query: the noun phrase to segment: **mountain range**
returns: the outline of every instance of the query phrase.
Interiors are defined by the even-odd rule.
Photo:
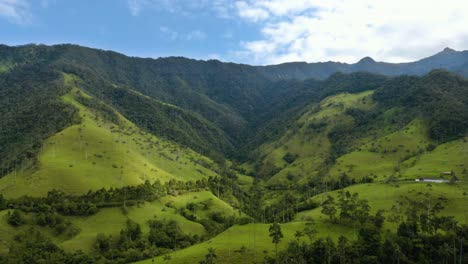
[[[178,254],[175,263],[188,263],[213,257],[213,249],[205,256],[206,248],[214,246],[223,263],[251,263],[281,257],[287,259],[299,242],[311,242],[316,250],[331,245],[345,234],[354,243],[349,258],[385,259],[381,249],[364,251],[363,246],[388,238],[412,260],[435,250],[424,247],[424,253],[411,251],[424,246],[403,246],[424,239],[436,239],[439,246],[452,245],[451,227],[465,220],[468,186],[468,51],[457,51],[447,48],[433,56],[409,63],[384,63],[367,57],[354,64],[331,62],[316,63],[294,62],[276,65],[258,66],[174,57],[153,59],[130,57],[114,52],[67,44],[49,46],[32,44],[20,46],[0,45],[0,263],[66,262],[77,263],[126,263],[159,256],[156,261],[163,264]],[[277,230],[279,222],[286,238],[278,247],[285,251],[278,255],[276,242],[273,248],[267,233]],[[422,231],[404,241],[414,228]],[[436,260],[448,259],[447,254],[437,253]]]

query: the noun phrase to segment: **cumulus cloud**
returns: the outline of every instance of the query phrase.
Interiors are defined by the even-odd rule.
[[[260,7],[256,7],[255,5],[250,5],[246,2],[242,1],[238,1],[235,5],[240,16],[245,19],[255,22],[264,20],[268,18],[269,17],[269,13],[264,9]]]
[[[31,22],[32,16],[28,2],[21,0],[0,0],[0,17],[2,17],[8,21],[12,23],[19,24],[28,24]]]
[[[190,32],[185,36],[185,39],[190,41],[191,40],[204,40],[206,37],[206,33],[202,32],[204,31],[196,30],[194,30]]]
[[[378,60],[394,62],[412,61],[432,54],[447,46],[457,49],[467,49],[468,41],[468,4],[461,0],[451,0],[432,2],[420,0],[402,0],[386,1],[364,0],[292,0],[288,1],[276,0],[236,1],[237,15],[246,21],[257,24],[261,29],[261,38],[252,41],[242,42],[239,53],[254,59],[253,63],[267,64],[291,61],[326,61],[330,60],[346,62],[354,62],[365,56],[371,56]]]
[[[166,35],[170,40],[174,40],[178,38],[179,34],[179,33],[165,26],[160,26],[160,32]]]
[[[187,32],[183,32],[181,33],[174,30],[166,26],[160,26],[159,29],[160,32],[167,37],[167,39],[171,40],[175,40],[196,41],[200,41],[205,40],[207,36],[206,33],[200,30],[194,30]]]

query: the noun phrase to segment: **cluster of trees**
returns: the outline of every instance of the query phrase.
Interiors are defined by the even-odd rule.
[[[222,173],[223,177],[211,177],[195,181],[179,181],[171,180],[163,184],[158,181],[151,183],[147,181],[142,185],[96,190],[79,196],[67,194],[57,190],[49,191],[46,197],[30,197],[26,196],[15,199],[6,199],[0,194],[0,210],[12,209],[7,217],[8,223],[14,226],[28,225],[32,226],[36,225],[51,228],[58,235],[64,235],[71,238],[80,232],[65,216],[87,216],[97,213],[100,207],[118,207],[123,206],[124,214],[126,206],[136,205],[142,201],[151,201],[170,194],[174,195],[189,191],[209,189],[217,195],[222,196],[239,194],[240,201],[246,202],[250,197],[238,186],[235,174],[227,170]],[[195,215],[198,205],[189,202],[185,208],[178,209],[179,213],[186,217],[203,225],[207,231],[207,235],[202,237],[185,235],[180,229],[176,222],[153,219],[148,223],[150,231],[148,235],[143,235],[139,224],[128,220],[126,227],[121,232],[119,238],[114,238],[100,233],[96,238],[96,249],[101,258],[89,258],[98,263],[126,263],[167,253],[173,250],[183,248],[216,235],[234,224],[245,224],[253,221],[248,217],[226,216],[219,212],[211,212],[208,218],[198,219]],[[46,263],[59,263],[64,259],[71,260],[75,257],[58,249],[56,259],[51,259]],[[15,255],[13,259],[22,259],[22,251],[9,251]],[[209,210],[211,205],[207,202],[200,205],[202,210]],[[51,247],[56,247],[52,242],[48,241]],[[25,246],[19,243],[18,247]],[[80,257],[84,254],[77,253]]]
[[[363,227],[359,229],[357,240],[351,240],[344,236],[341,236],[336,240],[329,237],[325,238],[320,238],[314,241],[302,242],[296,240],[289,243],[286,249],[280,252],[276,258],[267,258],[265,263],[288,263],[292,264],[307,263],[362,263],[366,264],[423,263],[466,263],[468,260],[467,254],[463,254],[468,248],[468,226],[457,226],[455,230],[451,230],[444,234],[429,235],[417,232],[413,228],[408,229],[407,225],[402,223],[399,227],[397,234],[382,233],[382,231],[370,226]]]
[[[57,212],[64,215],[76,215],[85,216],[95,214],[101,208],[105,207],[132,206],[137,204],[142,201],[153,201],[169,194],[174,194],[178,192],[182,192],[207,189],[211,189],[214,194],[222,196],[228,193],[243,194],[244,192],[236,183],[236,179],[230,179],[226,177],[211,177],[193,181],[181,181],[171,180],[163,184],[158,181],[151,183],[147,181],[143,184],[132,186],[127,186],[120,188],[101,189],[94,191],[89,191],[83,195],[72,195],[56,190],[49,191],[46,197],[33,197],[25,196],[14,199],[5,199],[0,193],[0,210],[5,209],[18,209],[27,212]]]
[[[385,218],[378,212],[376,216],[364,221],[369,208],[363,200],[358,200],[357,195],[342,192],[339,196],[337,205],[341,208],[339,221],[353,221],[354,218],[360,223],[356,239],[352,240],[342,235],[336,240],[329,237],[316,239],[312,234],[308,241],[300,239],[305,231],[296,233],[296,240],[290,242],[285,250],[277,253],[275,257],[266,257],[265,263],[364,263],[369,264],[386,263],[390,264],[399,263],[466,263],[468,259],[468,244],[468,226],[464,225],[460,226],[453,218],[439,215],[440,210],[444,208],[446,201],[443,197],[433,197],[427,193],[418,194],[414,197],[405,197],[395,205],[394,209],[390,212],[389,221],[397,223],[397,232],[384,232],[383,225]],[[323,211],[332,216],[337,212],[330,207],[331,199],[327,199],[322,205]],[[279,232],[271,226],[270,231],[270,237]],[[332,217],[332,221],[338,221]],[[273,240],[274,245],[277,241]]]
[[[184,248],[200,241],[202,239],[197,235],[192,236],[184,234],[178,225],[175,221],[165,221],[154,219],[147,222],[150,229],[149,234],[144,235],[139,224],[131,220],[127,220],[126,225],[120,232],[119,236],[115,238],[101,233],[97,234],[94,247],[97,253],[103,258],[111,263],[127,263],[168,253],[178,249]]]
[[[442,142],[455,139],[465,135],[468,130],[468,82],[464,79],[458,76],[442,70],[435,70],[427,75],[422,77],[402,76],[391,79],[380,88],[375,91],[374,95],[374,99],[382,105],[386,109],[397,107],[405,107],[406,115],[413,116],[421,116],[428,120],[430,137],[436,140]]]
[[[76,227],[67,219],[63,216],[53,211],[42,212],[32,215],[26,215],[21,211],[16,209],[7,213],[7,223],[15,227],[27,224],[34,225],[51,228],[55,233],[57,235],[64,235],[69,238],[71,238],[78,234],[80,230]]]
[[[91,256],[80,251],[72,253],[68,253],[66,252],[55,244],[45,235],[35,228],[31,228],[15,235],[14,239],[10,246],[8,253],[4,255],[0,254],[0,263],[11,264],[37,264],[41,263],[56,264],[79,264],[107,263],[100,260],[102,258]]]
[[[374,217],[370,215],[370,207],[366,199],[359,199],[358,193],[351,194],[350,192],[342,190],[338,192],[338,196],[336,200],[332,195],[327,195],[325,200],[322,203],[322,208],[321,212],[329,217],[330,222],[344,224],[360,224],[361,226],[369,222],[373,222],[374,225],[381,228],[385,219],[382,210],[377,211]]]

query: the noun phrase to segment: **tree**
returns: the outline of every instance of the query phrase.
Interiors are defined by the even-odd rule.
[[[362,225],[367,221],[369,217],[370,207],[367,200],[359,200],[357,203],[357,207],[354,214],[361,225]]]
[[[294,235],[297,241],[299,241],[302,236],[304,236],[304,232],[299,230],[298,229],[295,233],[295,235]]]
[[[14,210],[12,214],[8,213],[8,223],[13,226],[19,226],[25,223],[25,220],[23,214],[18,210]]]
[[[164,254],[163,260],[168,263],[171,259],[172,261],[172,256],[168,254],[166,254],[165,256]]]
[[[308,222],[307,224],[306,222],[306,227],[304,229],[303,233],[309,238],[310,242],[313,242],[314,239],[316,234],[318,233],[317,229],[313,226],[314,224],[314,222]]]
[[[329,218],[331,222],[335,222],[335,216],[337,212],[337,211],[335,207],[335,202],[334,198],[330,195],[327,195],[327,199],[322,203],[322,208],[321,212],[329,217]]]
[[[340,260],[340,264],[342,264],[346,263],[346,259],[347,249],[348,240],[345,236],[341,235],[338,240],[337,251]]]
[[[5,198],[4,198],[2,194],[0,194],[0,210],[3,210],[7,208],[7,202]]]
[[[280,242],[283,237],[283,236],[280,225],[277,223],[273,223],[269,228],[269,235],[272,239],[272,243],[276,244],[275,245],[275,252],[277,258],[278,251],[277,247],[279,242]]]
[[[283,160],[288,163],[290,164],[294,162],[296,158],[297,157],[289,152],[287,153],[283,156]]]
[[[208,247],[208,254],[205,255],[205,259],[199,262],[201,264],[214,264],[217,257],[216,252],[215,254],[215,249],[210,247],[209,249]]]
[[[384,211],[379,209],[373,218],[373,222],[374,224],[377,229],[381,229],[382,228],[385,221],[385,216],[383,215]]]
[[[102,233],[98,233],[96,237],[95,246],[95,247],[99,252],[103,253],[108,251],[111,247],[111,237],[106,235]]]

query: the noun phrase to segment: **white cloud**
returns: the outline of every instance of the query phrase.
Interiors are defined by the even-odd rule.
[[[143,8],[147,5],[148,2],[145,0],[128,0],[127,3],[129,10],[132,16],[138,16]]]
[[[178,38],[179,34],[179,33],[165,26],[160,26],[160,32],[161,32],[166,35],[167,35],[170,40],[176,40]]]
[[[28,2],[21,0],[0,0],[0,17],[4,18],[8,21],[12,23],[19,24],[27,24],[31,23],[32,16]]]
[[[180,33],[168,27],[164,26],[159,26],[159,30],[162,34],[166,35],[168,39],[173,40],[182,39],[180,40],[193,41],[200,41],[205,40],[207,36],[206,33],[200,30],[193,30],[187,33]]]
[[[196,30],[194,30],[190,32],[185,36],[185,39],[189,41],[194,40],[204,40],[206,37],[206,33],[202,32],[204,31]]]
[[[286,1],[278,0],[236,1],[237,15],[248,22],[257,23],[261,28],[261,38],[253,41],[241,42],[242,50],[238,52],[254,59],[253,63],[267,64],[284,62],[293,60],[310,61],[326,61],[331,60],[347,62],[354,62],[365,56],[370,56],[377,60],[396,62],[409,61],[415,60],[432,54],[447,46],[457,49],[468,49],[468,2],[460,0],[431,1],[423,0],[395,0],[391,1],[361,0],[293,0]]]
[[[250,5],[247,3],[243,1],[237,1],[236,4],[235,4],[239,15],[243,18],[254,22],[261,21],[267,19],[269,15],[269,13],[264,9],[255,5]]]

